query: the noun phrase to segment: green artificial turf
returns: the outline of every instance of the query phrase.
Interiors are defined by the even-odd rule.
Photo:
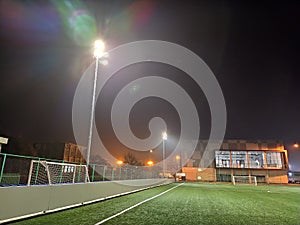
[[[265,186],[238,186],[219,184],[210,184],[186,183],[152,200],[138,206],[104,223],[105,224],[195,224],[209,224],[222,225],[231,224],[236,225],[249,224],[276,224],[280,225],[287,224],[300,224],[300,186],[277,186],[273,185]],[[179,184],[173,184],[151,189],[132,194],[77,208],[38,217],[17,222],[16,224],[94,224],[121,211],[142,201],[163,192]]]

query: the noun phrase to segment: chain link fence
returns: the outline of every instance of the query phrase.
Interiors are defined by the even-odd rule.
[[[90,164],[88,169],[89,179],[92,182],[106,181],[123,180],[146,179],[159,178],[161,175],[161,168],[156,166],[134,166],[125,164],[115,167],[108,165]],[[62,160],[58,160],[43,158],[10,154],[4,153],[0,153],[0,186],[21,185],[27,185],[28,181],[31,162],[32,160],[52,162],[61,163],[69,163]],[[62,170],[64,169],[62,166]]]

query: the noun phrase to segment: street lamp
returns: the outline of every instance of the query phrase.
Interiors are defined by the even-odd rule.
[[[297,143],[294,143],[293,147],[298,148],[299,146],[300,145],[296,142]]]
[[[147,165],[149,166],[153,166],[153,164],[154,164],[152,160],[148,160],[150,161],[147,161]]]
[[[163,164],[162,163],[163,169],[163,179],[165,176],[165,140],[167,140],[167,132],[163,132],[162,134],[163,146],[163,151],[162,162]]]
[[[115,163],[118,163],[116,164],[120,166],[124,163],[123,162],[122,160],[119,160]]]
[[[108,63],[107,58],[109,53],[105,52],[105,43],[101,40],[96,40],[94,44],[94,56],[96,60],[95,63],[95,70],[93,82],[92,92],[92,96],[91,111],[90,116],[89,131],[87,148],[86,163],[88,169],[90,161],[90,156],[92,139],[93,125],[95,110],[95,101],[97,78],[98,72],[98,68],[99,62],[103,65],[107,65]]]

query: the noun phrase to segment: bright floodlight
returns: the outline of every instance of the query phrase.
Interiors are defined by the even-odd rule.
[[[97,58],[101,58],[105,53],[105,43],[101,40],[96,40],[94,44],[94,56]]]
[[[300,147],[299,146],[298,142],[297,144],[296,142],[293,146],[296,148]]]
[[[163,140],[167,140],[167,133],[165,132],[163,132],[162,135]]]

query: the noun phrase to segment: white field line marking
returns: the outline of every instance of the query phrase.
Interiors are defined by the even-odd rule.
[[[140,205],[156,198],[176,188],[184,184],[185,183],[182,183],[165,191],[161,193],[140,202],[120,212],[101,221],[95,224],[96,225],[102,224],[103,223],[120,215]]]

